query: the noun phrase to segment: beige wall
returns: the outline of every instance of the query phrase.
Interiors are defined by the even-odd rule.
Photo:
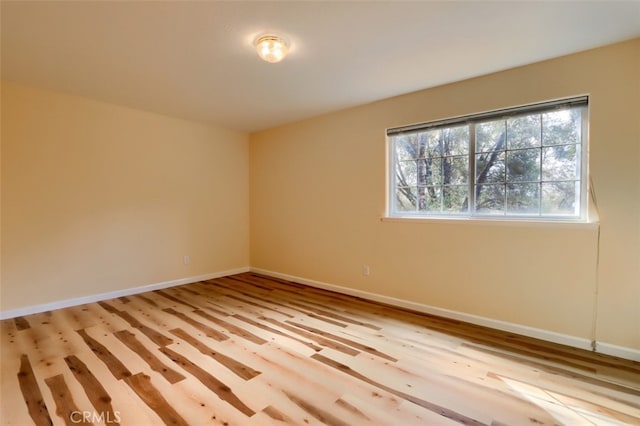
[[[639,109],[640,40],[636,40],[398,97],[254,134],[250,141],[251,245],[251,266],[476,315],[640,350],[640,142]],[[601,219],[600,260],[598,267],[598,228],[586,225],[508,225],[473,223],[379,221],[385,210],[385,128],[500,108],[582,94],[590,94],[590,165]],[[371,267],[371,275],[365,278],[360,271],[364,263]],[[597,322],[594,335],[594,307],[597,303]]]
[[[2,311],[249,266],[248,135],[209,126],[86,99],[2,82]],[[183,265],[183,255],[191,256],[191,264]]]

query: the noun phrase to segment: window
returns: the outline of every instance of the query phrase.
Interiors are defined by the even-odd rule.
[[[391,217],[462,217],[584,220],[586,215],[586,155],[587,97],[545,103],[387,130],[390,152],[390,173],[389,212]]]

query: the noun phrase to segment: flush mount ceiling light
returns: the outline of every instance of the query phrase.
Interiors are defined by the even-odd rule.
[[[281,61],[287,55],[289,47],[287,41],[283,38],[279,36],[271,34],[258,36],[254,42],[258,55],[264,60],[271,63],[276,63]]]

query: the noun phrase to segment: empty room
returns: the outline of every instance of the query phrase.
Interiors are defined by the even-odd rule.
[[[1,1],[0,425],[538,425],[640,425],[640,2],[342,1]]]

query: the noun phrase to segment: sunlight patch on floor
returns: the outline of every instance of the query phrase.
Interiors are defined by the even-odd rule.
[[[586,402],[580,405],[574,404],[582,401],[573,399],[571,404],[564,403],[562,400],[569,402],[568,399],[559,394],[519,381],[501,376],[498,377],[519,395],[523,397],[530,402],[545,410],[561,424],[566,425],[586,425],[609,426],[623,426],[631,424],[613,418],[605,413],[598,412],[587,406],[592,404]]]

